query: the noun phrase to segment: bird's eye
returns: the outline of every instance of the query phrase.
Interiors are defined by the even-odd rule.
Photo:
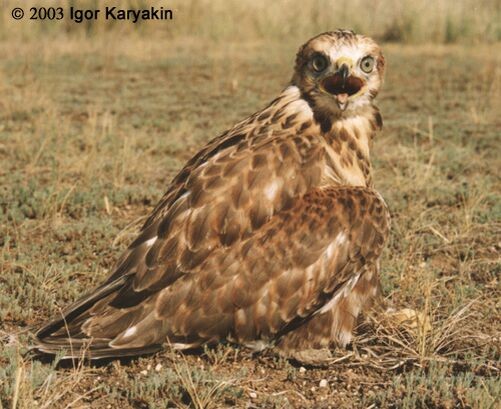
[[[363,72],[368,73],[372,72],[372,71],[374,67],[374,58],[370,56],[365,56],[361,61],[360,66]]]
[[[315,54],[317,55],[314,55],[311,61],[311,65],[314,71],[318,73],[322,72],[323,71],[327,68],[328,64],[326,57],[320,54]]]

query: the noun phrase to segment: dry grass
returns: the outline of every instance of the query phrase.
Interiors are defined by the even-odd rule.
[[[369,316],[351,350],[335,351],[335,360],[326,368],[299,368],[270,354],[256,357],[229,345],[190,356],[167,352],[129,362],[114,362],[97,368],[79,365],[61,369],[24,357],[31,328],[104,278],[119,254],[133,236],[141,219],[158,200],[175,171],[207,140],[270,100],[288,80],[297,40],[263,42],[252,31],[248,42],[230,42],[223,48],[217,40],[196,41],[196,37],[165,40],[109,31],[59,37],[55,33],[35,39],[30,31],[24,39],[11,35],[0,43],[0,144],[0,408],[152,407],[291,407],[495,408],[500,398],[500,244],[501,223],[499,159],[501,61],[499,44],[475,46],[384,45],[390,70],[379,102],[385,121],[384,132],[375,143],[373,154],[377,185],[392,210],[392,235],[382,261],[383,290],[388,308],[419,311],[419,321],[396,325],[390,314]],[[321,379],[326,379],[328,387],[318,387]]]

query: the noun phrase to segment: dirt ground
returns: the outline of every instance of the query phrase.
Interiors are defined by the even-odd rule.
[[[155,40],[104,35],[91,41],[84,37],[65,37],[60,40],[0,41],[0,145],[0,408],[154,408],[177,407],[212,408],[496,408],[500,398],[500,270],[501,231],[500,170],[501,46],[383,46],[388,65],[385,86],[378,98],[385,129],[375,142],[373,157],[376,185],[388,203],[392,214],[392,235],[382,260],[382,283],[386,306],[418,310],[426,323],[413,328],[395,328],[379,315],[367,319],[350,349],[333,351],[333,363],[321,368],[305,367],[268,353],[252,356],[248,351],[228,345],[187,354],[166,352],[125,362],[108,362],[98,366],[79,365],[64,367],[32,360],[25,355],[34,327],[104,279],[180,166],[205,143],[239,120],[264,106],[287,84],[292,72],[293,58],[298,45],[257,42],[223,44],[175,40]]]

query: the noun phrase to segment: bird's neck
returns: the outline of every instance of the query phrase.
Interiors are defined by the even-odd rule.
[[[363,186],[372,186],[372,173],[370,159],[370,148],[375,134],[382,126],[381,117],[377,108],[372,105],[361,107],[355,112],[341,113],[337,111],[331,111],[317,105],[302,94],[297,86],[291,85],[284,90],[268,107],[252,116],[238,126],[244,128],[252,125],[256,120],[260,122],[261,130],[270,128],[287,129],[292,133],[309,134],[318,135],[325,149],[325,169],[322,184],[333,184]]]
[[[326,162],[325,183],[333,183],[346,184],[360,186],[372,186],[372,168],[370,158],[370,150],[375,133],[381,126],[381,121],[379,113],[376,107],[372,107],[362,111],[356,115],[339,118],[332,122],[331,128],[322,133],[325,141],[326,151]]]
[[[382,128],[382,120],[378,109],[369,102],[365,105],[345,111],[341,111],[331,102],[321,98],[310,97],[302,93],[300,99],[307,102],[311,110],[311,116],[317,127],[317,131],[322,137],[326,153],[326,165],[323,184],[337,184],[363,186],[372,186],[372,172],[370,158],[370,149],[376,132]],[[291,92],[285,89],[286,94]]]

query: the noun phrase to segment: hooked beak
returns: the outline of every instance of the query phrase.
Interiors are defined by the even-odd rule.
[[[350,69],[349,69],[348,65],[343,63],[340,67],[336,73],[336,74],[340,75],[342,79],[342,83],[343,87],[344,87],[346,83],[346,79],[348,78]]]
[[[334,74],[327,77],[322,81],[322,86],[326,92],[334,96],[336,102],[340,110],[344,111],[348,104],[348,100],[350,96],[356,94],[362,88],[363,84],[361,79],[350,74],[350,67],[346,62],[342,62],[339,66],[337,71]]]

